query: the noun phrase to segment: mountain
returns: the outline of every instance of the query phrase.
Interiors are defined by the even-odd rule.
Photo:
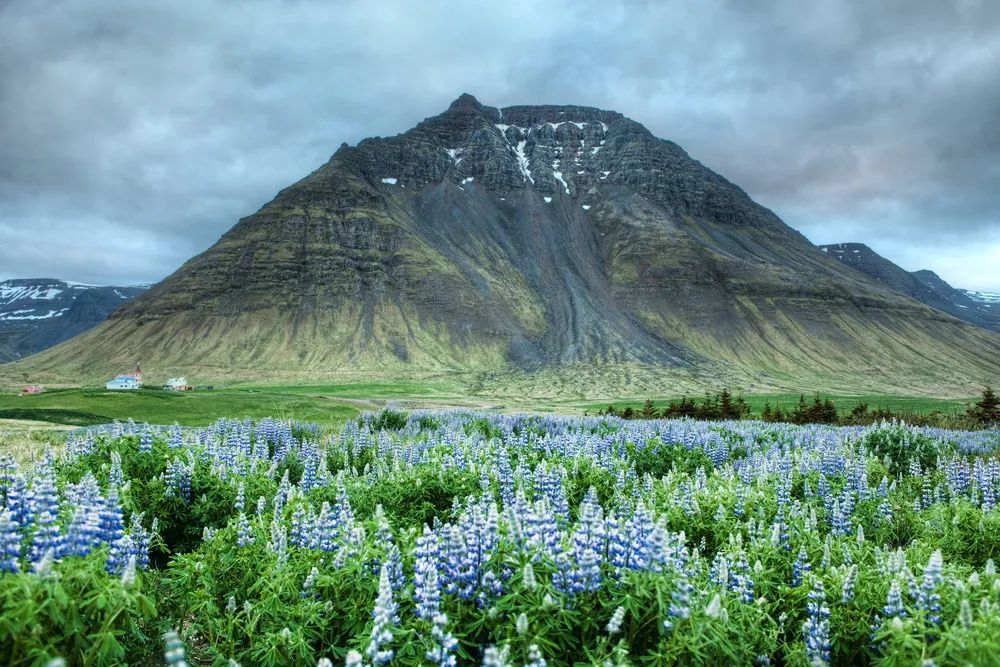
[[[145,291],[146,287],[100,287],[49,279],[19,279],[0,282],[0,364],[47,349],[101,324],[113,310]]]
[[[932,271],[924,270],[909,272],[879,255],[866,245],[858,243],[842,243],[818,246],[820,250],[877,281],[909,296],[931,307],[973,324],[995,331],[1000,332],[1000,297],[991,303],[988,294],[976,299],[973,295],[983,294],[954,288]]]
[[[400,135],[342,145],[327,163],[239,222],[213,246],[113,314],[104,325],[13,367],[21,375],[97,379],[140,361],[148,372],[235,381],[320,381],[336,377],[393,378],[434,374],[460,375],[485,392],[562,396],[619,395],[726,384],[747,387],[857,388],[968,387],[998,373],[1000,338],[926,306],[830,258],[735,185],[621,113],[577,106],[486,106],[463,94],[448,109]]]

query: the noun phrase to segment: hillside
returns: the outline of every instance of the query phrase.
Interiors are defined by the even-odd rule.
[[[149,374],[179,372],[232,381],[465,374],[480,390],[594,395],[728,383],[751,387],[845,386],[872,389],[933,387],[956,392],[998,375],[1000,337],[943,314],[830,258],[736,186],[690,157],[684,150],[616,112],[573,106],[487,107],[465,94],[442,113],[395,137],[366,139],[355,147],[343,145],[327,163],[236,224],[219,242],[114,314],[98,328],[8,369],[17,377],[97,379],[140,360]]]
[[[52,347],[102,323],[112,311],[144,291],[145,287],[100,287],[49,279],[17,279],[0,282],[0,363],[11,361]]]

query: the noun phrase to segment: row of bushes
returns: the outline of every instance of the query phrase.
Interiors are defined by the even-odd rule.
[[[987,385],[982,392],[982,400],[967,408],[965,413],[948,414],[938,411],[925,414],[906,412],[895,412],[887,408],[871,409],[868,403],[859,402],[850,410],[839,411],[831,399],[821,397],[818,391],[809,402],[803,393],[794,408],[773,407],[767,401],[759,414],[755,416],[743,395],[734,395],[725,389],[713,396],[708,392],[700,402],[684,396],[679,400],[670,401],[666,407],[658,408],[650,398],[646,400],[642,409],[637,410],[629,406],[619,409],[612,405],[596,413],[601,416],[614,416],[626,419],[668,419],[685,417],[711,421],[748,419],[753,418],[774,423],[847,425],[868,425],[885,421],[899,420],[915,425],[970,429],[1000,424],[1000,401],[991,387]]]

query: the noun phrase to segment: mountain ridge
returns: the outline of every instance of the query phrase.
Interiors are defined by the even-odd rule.
[[[343,144],[325,164],[240,221],[212,246],[120,310],[97,330],[18,365],[20,369],[88,377],[142,358],[145,367],[196,368],[223,375],[298,373],[312,378],[348,374],[474,373],[487,377],[550,377],[567,391],[588,392],[570,377],[588,367],[640,369],[645,378],[779,383],[807,377],[856,377],[887,386],[925,376],[957,388],[996,373],[1000,339],[932,309],[832,260],[737,186],[690,157],[684,150],[617,112],[574,106],[487,107],[465,94],[439,114],[394,137],[365,139],[354,147]]]

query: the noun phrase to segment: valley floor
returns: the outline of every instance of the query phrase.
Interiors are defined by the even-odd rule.
[[[110,391],[100,388],[74,388],[52,389],[35,396],[22,396],[12,393],[0,394],[0,420],[15,420],[80,427],[132,419],[138,423],[177,424],[188,426],[208,425],[220,418],[259,418],[270,416],[331,426],[339,425],[363,411],[376,410],[389,404],[409,409],[441,409],[456,408],[564,414],[594,413],[612,404],[618,409],[630,406],[638,410],[648,396],[658,408],[680,398],[680,394],[658,394],[609,400],[478,395],[456,382],[431,380],[424,382],[366,382],[292,386],[252,386],[178,393],[160,390]],[[964,412],[966,405],[976,399],[955,399],[897,395],[834,395],[823,392],[824,397],[829,395],[839,410],[849,410],[859,402],[868,403],[872,409],[885,408],[900,413],[927,414],[936,411],[951,414]],[[747,400],[756,416],[768,401],[772,407],[791,408],[799,401],[799,393],[747,394]],[[688,395],[699,400],[704,394],[693,393]]]

